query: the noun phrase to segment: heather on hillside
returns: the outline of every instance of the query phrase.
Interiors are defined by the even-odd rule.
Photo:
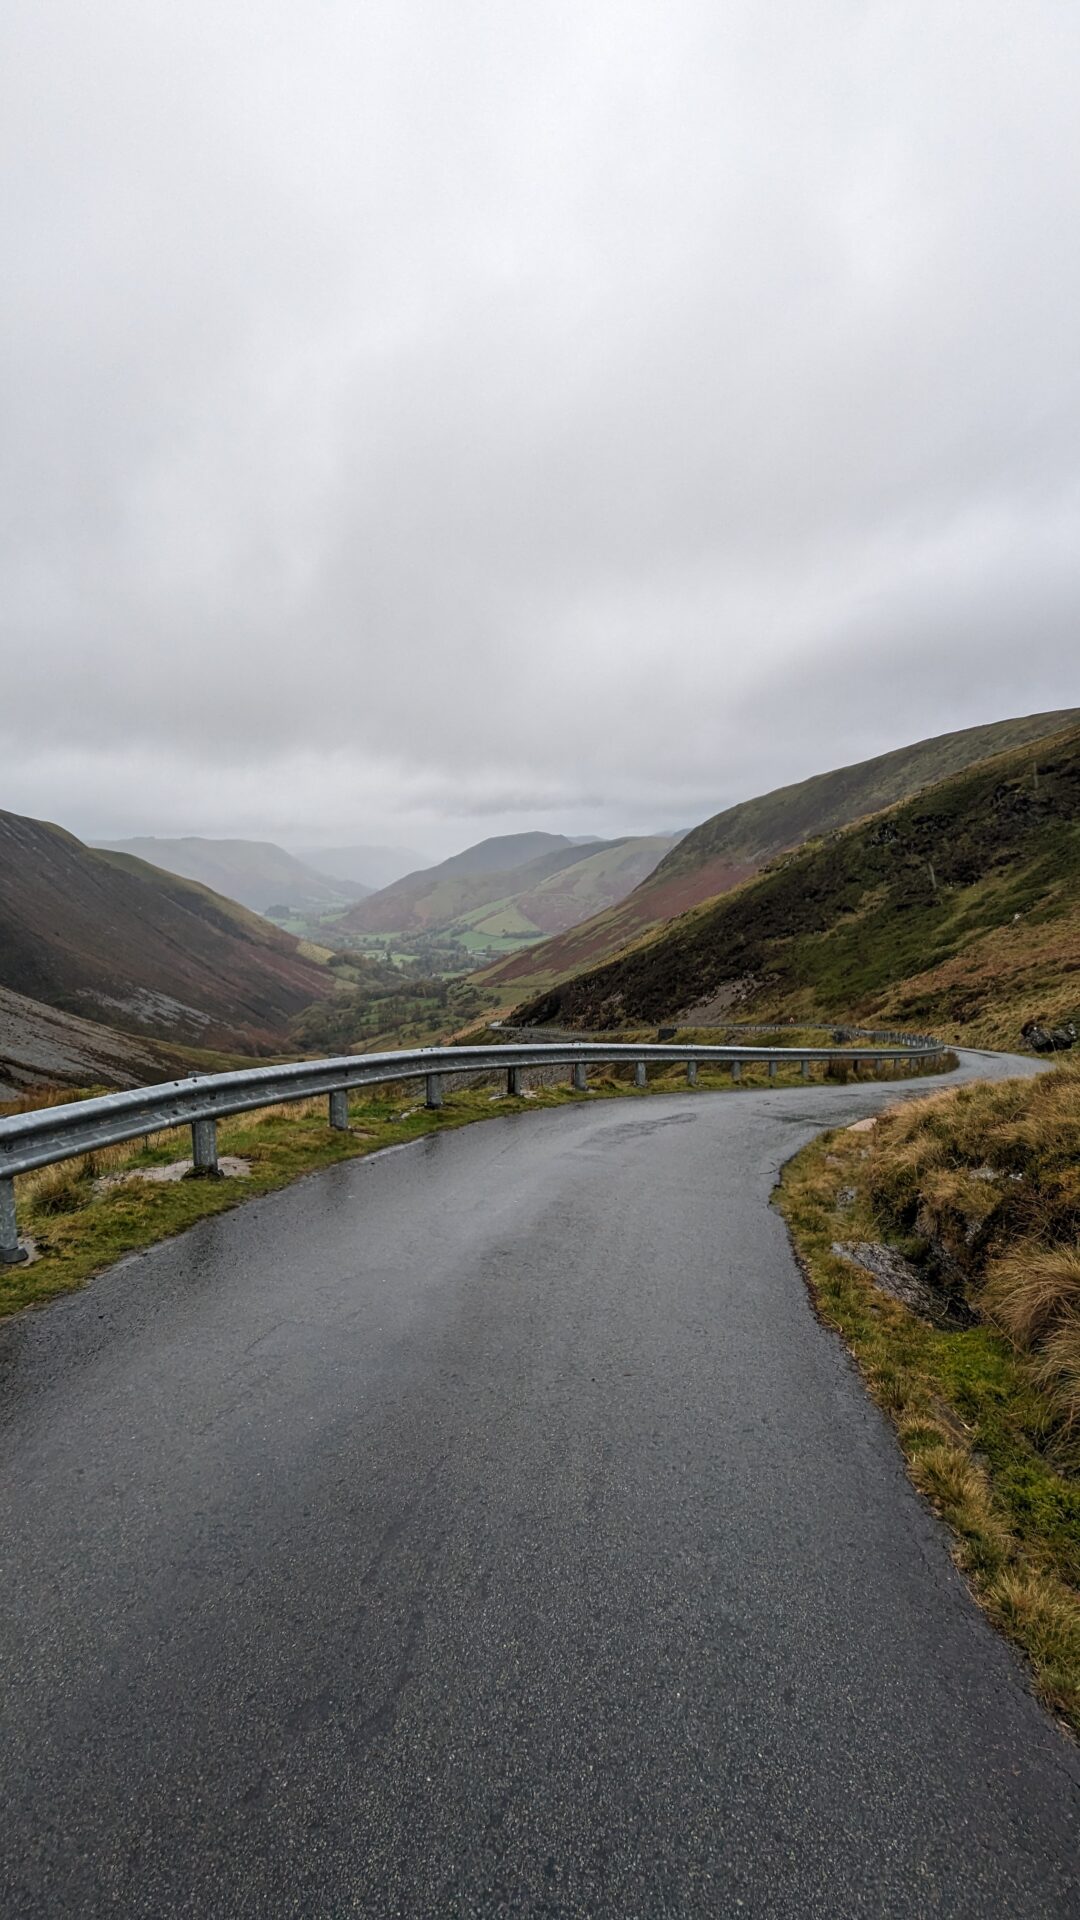
[[[1018,1044],[1020,1023],[1027,1016],[1067,1017],[1080,1003],[1080,729],[1074,727],[1046,742],[993,758],[870,820],[789,855],[731,895],[675,922],[668,930],[604,967],[583,974],[528,1004],[523,1020],[602,1027],[674,1017],[721,1018],[737,1009],[744,1018],[851,1018],[862,1023],[933,1026],[946,1036]]]
[[[33,1000],[130,1033],[198,1047],[242,1051],[277,1051],[286,1042],[290,1017],[328,991],[325,957],[232,900],[126,854],[92,848],[53,824],[0,812],[0,985]]]
[[[539,993],[588,968],[595,968],[672,919],[741,886],[777,856],[892,806],[992,755],[1040,740],[1080,720],[1080,711],[1068,709],[1016,718],[942,735],[792,784],[728,808],[703,822],[682,838],[625,900],[546,941],[497,962],[485,976],[485,984],[516,1000]]]

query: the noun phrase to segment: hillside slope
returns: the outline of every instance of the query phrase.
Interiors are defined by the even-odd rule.
[[[371,890],[356,882],[329,878],[273,843],[240,839],[211,839],[188,835],[177,839],[145,837],[98,844],[98,849],[128,854],[168,872],[194,881],[263,915],[277,906],[313,910],[334,908],[364,897]]]
[[[634,837],[577,848],[578,858],[564,862],[540,878],[540,870],[548,862],[535,862],[513,877],[517,883],[510,898],[469,917],[476,934],[515,931],[508,923],[511,913],[527,935],[554,933],[572,926],[596,910],[598,903],[613,903],[639,884],[671,848],[671,837],[665,836]]]
[[[282,1044],[290,1017],[327,991],[327,971],[304,954],[297,941],[233,902],[126,855],[91,849],[58,826],[0,811],[0,984],[40,1002],[122,1029],[201,1046],[264,1050]]]
[[[125,1088],[145,1084],[182,1073],[185,1069],[179,1057],[170,1059],[167,1048],[111,1030],[100,1023],[81,1019],[0,986],[0,1100],[40,1087],[84,1088],[89,1087]]]
[[[997,752],[1021,746],[1080,721],[1080,708],[1023,717],[942,735],[803,781],[726,809],[694,829],[675,845],[644,882],[617,906],[574,927],[568,933],[498,962],[481,976],[484,984],[517,996],[538,991],[614,955],[666,921],[745,882],[780,853],[881,810]]]
[[[616,960],[564,983],[523,1009],[521,1020],[603,1028],[634,1020],[751,1018],[854,1019],[864,1024],[914,1023],[956,1038],[1015,1043],[1025,1017],[1072,1018],[1080,1005],[1080,727],[1073,726],[1043,742],[1036,761],[1026,747],[995,757],[825,841],[790,854],[733,893],[676,921],[665,931]]]
[[[408,876],[362,902],[337,923],[338,932],[408,934],[457,931],[496,938],[519,937],[524,940],[565,927],[628,893],[672,845],[669,837],[635,837],[609,842],[576,842],[557,835],[531,834],[495,838],[422,872]],[[542,844],[523,861],[515,859],[521,850],[533,849]],[[495,864],[502,858],[512,863],[505,866]]]

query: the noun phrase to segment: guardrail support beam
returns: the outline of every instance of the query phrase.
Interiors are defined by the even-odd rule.
[[[587,1065],[583,1062],[578,1062],[573,1065],[572,1072],[572,1085],[575,1091],[582,1092],[587,1092]]]
[[[522,1092],[522,1068],[515,1066],[510,1066],[507,1071],[507,1096],[511,1098],[521,1097]]]
[[[348,1093],[346,1089],[332,1091],[329,1095],[328,1105],[329,1109],[329,1124],[332,1129],[342,1131],[349,1131]]]
[[[775,1081],[777,1070],[777,1063],[775,1059],[770,1059],[768,1063],[768,1077],[770,1081]]]
[[[441,1109],[443,1105],[443,1079],[441,1074],[431,1073],[426,1076],[426,1105],[428,1109],[435,1110]]]
[[[687,1062],[687,1082],[689,1086],[696,1086],[698,1074],[698,1063],[694,1061]]]
[[[11,1177],[0,1177],[0,1264],[13,1265],[25,1262],[29,1256],[26,1248],[21,1245],[17,1227],[14,1182]]]
[[[213,1118],[195,1120],[191,1123],[193,1160],[190,1177],[216,1178],[220,1176],[217,1147],[217,1123]]]
[[[811,1064],[809,1060],[804,1058],[801,1062],[801,1073],[804,1081],[810,1080],[810,1068]]]
[[[635,1087],[644,1089],[647,1085],[647,1067],[644,1061],[635,1062],[634,1083]]]
[[[731,1076],[733,1083],[739,1082],[741,1078],[741,1062],[737,1059],[731,1062]]]

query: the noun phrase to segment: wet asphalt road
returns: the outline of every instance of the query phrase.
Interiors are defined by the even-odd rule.
[[[3,1711],[0,1909],[20,1916],[792,1916],[1063,1916],[1080,1910],[1078,1752],[1029,1696],[1020,1666],[966,1597],[935,1521],[907,1485],[895,1445],[836,1339],[816,1324],[769,1193],[781,1162],[819,1127],[875,1109],[897,1090],[869,1087],[606,1102],[499,1120],[322,1174],[118,1267],[84,1293],[0,1331],[0,1671]]]

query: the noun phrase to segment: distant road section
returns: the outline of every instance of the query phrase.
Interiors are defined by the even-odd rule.
[[[124,1263],[83,1292],[0,1330],[2,1790],[0,1906],[6,1916],[397,1917],[494,1915],[862,1920],[1049,1920],[1079,1910],[1080,1757],[1030,1696],[1020,1664],[984,1622],[951,1565],[944,1534],[906,1481],[896,1444],[837,1341],[817,1324],[769,1193],[781,1163],[821,1127],[870,1113],[902,1090],[869,1086],[595,1103],[495,1121],[318,1175]],[[964,1072],[1002,1072],[1004,1063],[965,1055]]]

